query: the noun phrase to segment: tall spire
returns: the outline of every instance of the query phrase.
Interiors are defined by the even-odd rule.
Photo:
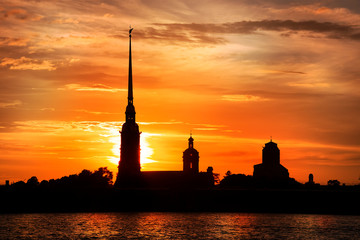
[[[116,181],[114,186],[135,186],[139,184],[140,168],[141,170],[140,159],[140,136],[139,127],[135,120],[135,108],[133,104],[133,95],[132,68],[131,45],[131,33],[133,29],[130,26],[129,33],[129,61],[128,84],[128,102],[125,113],[126,117],[126,121],[122,126],[121,135],[120,158],[118,169],[118,173]]]
[[[135,122],[135,108],[133,104],[133,88],[132,69],[132,64],[131,45],[131,33],[133,30],[134,29],[130,27],[129,32],[129,63],[128,82],[128,104],[126,110],[126,122],[136,123]]]
[[[133,29],[130,25],[129,34],[129,64],[128,81],[128,104],[133,104],[133,94],[132,77],[132,63],[131,46],[131,33]]]

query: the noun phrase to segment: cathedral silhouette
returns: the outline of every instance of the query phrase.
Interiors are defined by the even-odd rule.
[[[129,34],[129,61],[128,84],[128,103],[125,114],[126,115],[125,122],[122,126],[121,137],[121,143],[120,160],[118,168],[118,175],[116,180],[115,185],[119,185],[123,181],[136,183],[138,180],[140,172],[140,136],[139,127],[135,120],[135,114],[136,116],[135,108],[133,104],[133,97],[132,74],[132,68],[131,45],[131,35],[132,29],[130,29]]]
[[[140,134],[139,127],[135,119],[136,114],[133,99],[133,89],[131,44],[132,32],[132,27],[129,31],[129,59],[128,82],[128,101],[125,113],[125,121],[120,132],[121,136],[120,161],[118,167],[118,172],[115,184],[116,187],[149,187],[153,188],[166,187],[208,187],[214,185],[213,168],[208,166],[207,172],[199,172],[199,153],[194,147],[194,138],[190,135],[188,148],[183,153],[183,171],[141,171],[140,156]]]
[[[285,167],[280,164],[280,151],[276,143],[274,143],[271,138],[270,142],[266,143],[262,151],[262,163],[260,164],[254,165],[254,169],[253,176],[254,178],[262,181],[273,182],[285,182],[289,180],[289,172]]]

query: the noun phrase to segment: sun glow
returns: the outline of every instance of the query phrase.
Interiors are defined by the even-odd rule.
[[[154,152],[153,148],[150,147],[149,138],[151,138],[151,136],[157,136],[160,134],[157,134],[142,132],[140,136],[140,149],[141,147],[140,156],[140,160],[142,169],[146,168],[147,163],[151,163],[158,162],[152,159],[151,159]]]
[[[153,148],[150,147],[149,138],[152,136],[158,136],[159,134],[150,133],[142,132],[140,136],[140,161],[142,169],[146,168],[147,163],[152,163],[157,162],[151,158],[154,152]],[[112,150],[112,155],[108,157],[108,160],[112,163],[118,165],[120,158],[120,146],[121,144],[119,132],[115,130],[109,130],[109,143],[110,141],[113,145]]]

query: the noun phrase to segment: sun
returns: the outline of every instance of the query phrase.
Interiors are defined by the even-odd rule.
[[[158,136],[159,134],[150,133],[144,132],[142,132],[140,136],[140,159],[141,167],[142,169],[146,168],[147,164],[156,162],[158,162],[154,160],[153,161],[152,156],[154,152],[153,148],[150,147],[149,139],[153,136]],[[108,137],[110,142],[113,146],[111,152],[112,150],[112,156],[109,156],[109,161],[114,164],[118,165],[120,158],[120,147],[121,143],[120,138],[118,131],[109,130],[112,132],[110,133]]]
[[[153,148],[150,147],[149,139],[153,136],[156,136],[160,134],[154,134],[150,133],[142,132],[140,136],[140,149],[141,147],[140,156],[140,161],[142,168],[147,164],[150,163],[157,162],[151,158],[154,152]]]

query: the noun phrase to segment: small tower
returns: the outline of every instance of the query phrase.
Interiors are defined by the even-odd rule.
[[[198,151],[193,147],[194,138],[193,140],[192,135],[189,136],[191,137],[187,140],[189,141],[188,145],[189,145],[187,149],[183,152],[183,172],[187,174],[195,174],[199,173],[199,155]]]
[[[312,173],[309,174],[309,179],[308,183],[310,184],[314,184],[314,178]]]
[[[314,182],[314,176],[311,172],[308,177],[309,178],[308,182],[305,183],[305,186],[309,188],[316,188],[320,186],[320,184]]]

